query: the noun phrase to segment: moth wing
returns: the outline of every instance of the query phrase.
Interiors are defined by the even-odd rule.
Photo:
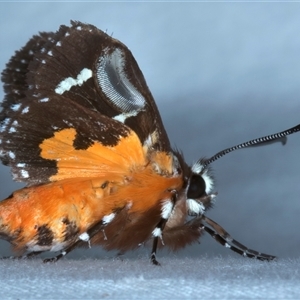
[[[70,178],[95,177],[101,177],[110,172],[124,174],[134,165],[145,164],[143,148],[137,135],[126,125],[102,115],[98,112],[89,110],[77,104],[56,95],[53,95],[46,99],[34,99],[30,101],[30,106],[21,106],[19,111],[10,113],[6,120],[5,129],[2,133],[2,160],[12,167],[13,176],[16,180],[33,184]]]
[[[35,36],[19,51],[12,58],[2,74],[6,96],[2,104],[0,142],[1,155],[3,163],[12,167],[14,179],[30,184],[43,183],[52,180],[59,180],[67,176],[57,176],[59,172],[63,172],[62,161],[66,169],[64,173],[71,177],[85,177],[91,174],[79,165],[86,165],[82,155],[77,157],[79,151],[86,151],[86,161],[96,145],[99,145],[96,161],[91,160],[91,165],[99,167],[99,172],[105,168],[104,160],[111,161],[111,152],[106,152],[104,148],[118,150],[121,157],[121,145],[130,144],[126,150],[126,159],[132,163],[136,158],[139,163],[145,158],[141,153],[143,145],[163,151],[170,151],[170,145],[157,108],[143,76],[133,56],[126,46],[95,27],[73,21],[70,27],[62,26],[57,33],[41,33]],[[45,150],[49,145],[50,141],[58,143],[52,147],[60,148],[64,144],[70,145],[69,152],[61,153],[54,151],[55,155],[46,155]],[[77,172],[70,171],[73,167]],[[77,151],[76,155],[71,151]]]

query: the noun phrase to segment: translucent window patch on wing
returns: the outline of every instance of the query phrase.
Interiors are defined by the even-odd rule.
[[[125,58],[123,52],[119,49],[115,49],[113,52],[106,55],[100,56],[97,67],[97,77],[100,87],[109,100],[123,112],[128,113],[135,111],[141,111],[145,106],[146,102],[144,98],[138,90],[134,86],[130,81],[126,73],[125,68]]]

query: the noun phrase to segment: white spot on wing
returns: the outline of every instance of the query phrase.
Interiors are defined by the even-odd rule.
[[[61,46],[61,42],[59,40],[56,44],[56,46]]]
[[[21,170],[20,173],[21,171],[21,176],[24,178],[28,178],[29,176],[28,172],[25,170]]]
[[[115,213],[111,213],[111,214],[104,216],[102,219],[103,224],[107,224],[111,222],[114,218],[115,217]]]
[[[8,154],[11,159],[15,159],[15,154],[11,151],[9,151]]]
[[[15,104],[11,106],[11,109],[14,111],[18,111],[21,106],[21,104]]]
[[[73,127],[73,126],[72,122],[70,122],[67,120],[63,120],[64,123],[71,127]]]
[[[69,77],[61,81],[57,86],[55,90],[56,93],[61,95],[62,94],[67,91],[68,91],[74,86],[78,85],[80,86],[90,78],[92,77],[92,72],[90,69],[84,68],[78,75],[76,79]]]
[[[28,106],[26,107],[22,110],[22,114],[28,113],[29,111],[29,107]]]
[[[42,98],[44,99],[40,99],[39,102],[48,102],[49,100],[49,98]]]
[[[24,163],[19,163],[18,162],[17,167],[22,168],[23,168],[27,165]]]
[[[9,122],[12,120],[8,118],[4,120],[1,127],[0,128],[0,132],[2,132],[6,131],[7,128],[9,123]]]
[[[136,116],[138,113],[138,111],[131,111],[133,112],[125,113],[121,114],[114,117],[113,118],[113,119],[118,121],[122,123],[124,123],[125,122],[127,118],[134,116]]]

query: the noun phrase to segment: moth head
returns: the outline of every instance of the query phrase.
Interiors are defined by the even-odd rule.
[[[212,201],[215,197],[217,193],[212,193],[214,185],[213,178],[210,171],[209,167],[205,167],[203,163],[205,161],[201,160],[193,164],[191,168],[191,172],[187,181],[186,194],[186,198],[187,210],[188,214],[192,216],[204,214],[206,208],[208,208],[212,205]]]
[[[198,216],[204,214],[206,209],[210,207],[213,203],[213,201],[217,194],[212,192],[214,184],[213,183],[213,178],[210,173],[210,164],[215,161],[227,154],[233,151],[249,147],[258,146],[269,144],[275,142],[280,142],[285,145],[287,135],[291,134],[300,130],[300,126],[298,125],[294,127],[279,133],[251,140],[223,150],[217,153],[211,157],[207,159],[200,159],[191,167],[191,171],[189,175],[186,180],[187,184],[186,183],[185,195],[181,198],[185,198],[186,202],[186,207],[188,215],[194,216]],[[179,204],[177,207],[179,208]]]

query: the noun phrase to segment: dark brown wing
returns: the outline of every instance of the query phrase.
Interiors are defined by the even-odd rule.
[[[44,140],[54,136],[56,132],[68,128],[75,128],[77,133],[74,143],[74,147],[80,149],[86,149],[94,142],[99,142],[105,145],[113,145],[117,143],[119,138],[127,136],[131,129],[136,133],[142,143],[163,151],[170,151],[170,145],[157,108],[143,76],[133,56],[125,45],[93,26],[72,21],[70,28],[62,25],[57,33],[41,33],[33,38],[19,51],[13,56],[2,74],[6,96],[2,104],[0,142],[0,146],[2,161],[12,167],[15,180],[22,181],[30,184],[47,182],[49,177],[56,173],[56,161],[42,158],[40,146]]]

